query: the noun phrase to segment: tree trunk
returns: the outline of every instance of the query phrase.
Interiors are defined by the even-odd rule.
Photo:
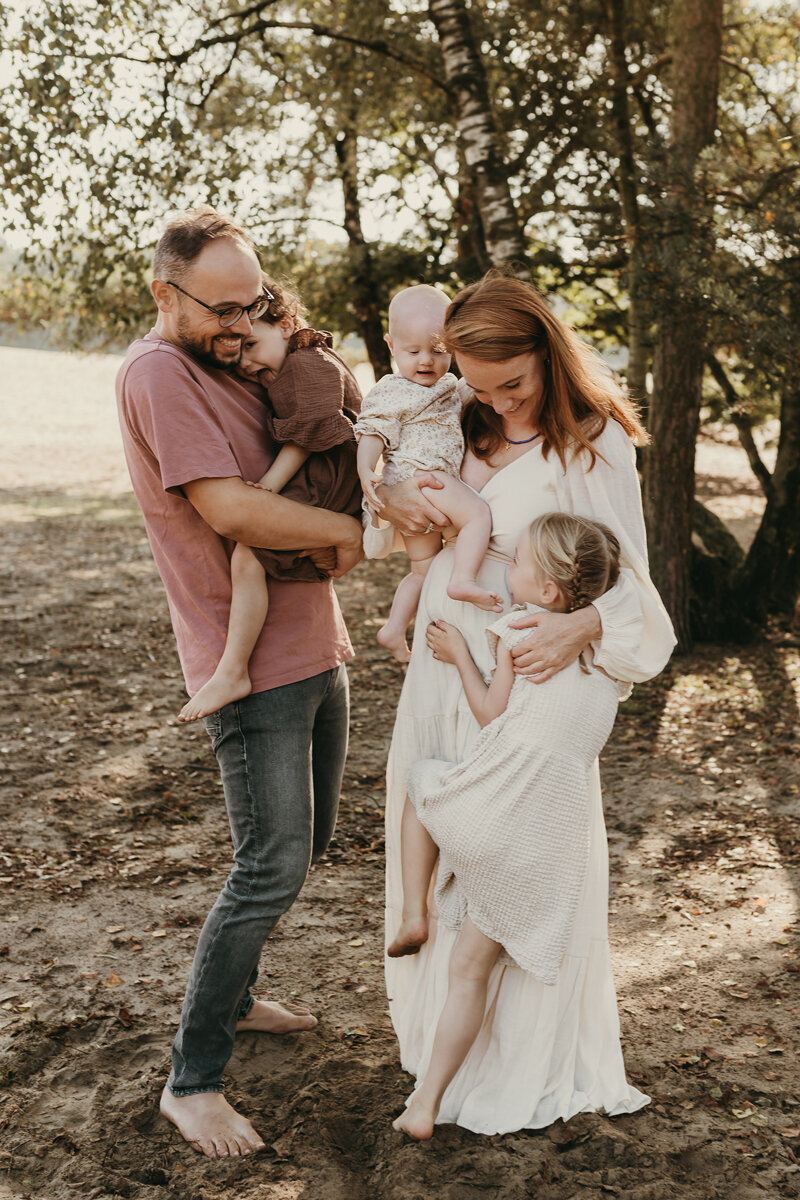
[[[479,212],[488,260],[495,266],[507,264],[523,276],[528,276],[528,257],[524,235],[509,187],[501,140],[493,119],[485,67],[475,40],[464,0],[430,0],[429,9],[439,40],[447,79],[454,97],[454,115],[464,156],[473,181],[475,200]]]
[[[691,649],[690,610],[690,561],[694,479],[694,453],[698,428],[705,349],[706,314],[701,275],[712,248],[709,220],[695,178],[698,156],[714,138],[722,24],[722,0],[674,0],[672,12],[673,31],[671,143],[667,157],[659,248],[659,267],[654,306],[657,323],[653,368],[654,380],[650,426],[653,443],[644,456],[644,502],[648,531],[652,575],[675,625],[679,652]]]
[[[337,137],[334,144],[344,196],[344,221],[350,248],[350,255],[353,266],[352,289],[354,309],[376,379],[391,371],[391,359],[384,339],[381,302],[371,252],[362,230],[357,170],[357,134],[351,129],[345,129]]]
[[[618,159],[617,176],[628,256],[626,273],[628,297],[627,330],[628,336],[628,361],[625,374],[628,391],[636,401],[645,405],[647,400],[647,371],[649,363],[648,322],[646,311],[645,274],[646,257],[638,198],[637,172],[634,154],[628,96],[629,75],[625,47],[625,0],[608,0],[610,31],[609,45],[612,80],[612,108],[616,130]]]

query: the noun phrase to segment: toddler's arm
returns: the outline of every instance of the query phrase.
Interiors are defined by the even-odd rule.
[[[308,459],[310,452],[291,441],[282,446],[270,467],[258,482],[257,486],[265,490],[276,493],[280,492]]]
[[[375,472],[375,468],[385,448],[385,444],[382,438],[376,434],[364,434],[359,436],[357,454],[357,469],[363,492],[376,511],[380,511],[384,506],[382,502],[377,495],[375,487],[382,477]]]
[[[491,681],[487,686],[469,651],[466,641],[458,629],[444,621],[440,620],[429,624],[425,640],[437,660],[454,664],[459,671],[470,708],[479,724],[484,727],[505,711],[514,680],[513,660],[510,652],[502,642],[497,643],[497,666]]]

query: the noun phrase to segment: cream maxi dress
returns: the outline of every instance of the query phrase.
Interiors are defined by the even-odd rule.
[[[626,1082],[620,1044],[618,1018],[607,931],[608,856],[597,762],[591,769],[588,858],[573,927],[553,984],[547,984],[506,958],[497,963],[490,979],[485,1020],[469,1055],[445,1093],[436,1123],[455,1123],[484,1135],[544,1126],[582,1111],[634,1112],[649,1099]],[[493,475],[480,493],[493,512],[493,536],[480,578],[482,585],[509,598],[506,573],[519,533],[539,514],[558,509],[605,522],[620,539],[623,568],[619,584],[596,602],[604,632],[593,648],[595,663],[615,678],[635,682],[655,675],[664,667],[675,641],[668,616],[649,578],[639,485],[631,443],[618,423],[610,421],[594,445],[603,457],[590,472],[584,455],[570,462],[565,472],[554,452],[546,460],[538,445]],[[417,616],[412,658],[400,700],[387,771],[387,940],[393,937],[401,919],[400,827],[409,768],[421,758],[463,762],[479,734],[455,666],[436,662],[424,642],[427,623],[442,617],[463,631],[476,664],[486,676],[494,666],[485,631],[497,616],[449,598],[446,593],[452,567],[452,548],[445,547],[428,572]],[[386,974],[390,1008],[404,1068],[422,1081],[429,1062],[436,1026],[447,992],[448,963],[458,932],[432,922],[430,939],[417,956],[386,960]],[[575,857],[565,847],[565,865]]]

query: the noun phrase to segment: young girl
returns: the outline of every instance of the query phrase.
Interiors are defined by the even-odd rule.
[[[265,276],[266,291],[273,296],[264,315],[253,323],[252,335],[245,341],[237,373],[246,380],[260,384],[266,391],[264,421],[271,439],[283,444],[269,469],[254,486],[281,493],[292,500],[360,517],[362,499],[356,464],[354,424],[360,410],[361,394],[356,380],[342,359],[333,351],[331,335],[303,326],[304,306],[288,286],[276,284]],[[336,564],[333,549],[327,562],[324,555],[315,554],[315,561],[298,551],[275,551],[236,544],[231,557],[231,606],[225,650],[212,677],[185,705],[178,718],[183,722],[197,720],[251,692],[247,665],[268,613],[267,575],[277,579],[310,580],[329,578]]]
[[[465,447],[461,427],[461,400],[456,390],[456,377],[449,372],[450,358],[442,343],[443,321],[449,302],[444,293],[429,285],[415,285],[396,293],[389,306],[389,331],[386,338],[399,373],[382,377],[366,395],[356,427],[358,468],[365,498],[364,546],[367,557],[381,557],[391,549],[392,528],[380,530],[376,523],[383,505],[375,489],[378,483],[394,484],[421,471],[434,472],[444,487],[428,492],[428,497],[458,532],[448,593],[453,599],[469,602],[487,611],[503,611],[499,596],[480,585],[476,578],[484,559],[492,531],[491,514],[483,499],[458,478]],[[426,573],[442,546],[442,530],[431,527],[425,533],[403,537],[412,570],[398,586],[387,621],[376,637],[401,663],[411,660],[405,632],[415,613]],[[381,456],[386,460],[382,477],[374,471]]]
[[[448,847],[440,859],[434,894],[440,923],[461,931],[451,959],[448,994],[439,1021],[427,1070],[394,1127],[418,1139],[430,1138],[444,1092],[467,1055],[484,1018],[488,977],[501,953],[546,984],[555,984],[582,888],[588,856],[589,771],[611,732],[620,695],[628,690],[587,661],[590,652],[542,685],[514,675],[511,647],[530,632],[509,627],[527,605],[564,613],[584,607],[613,586],[619,576],[619,544],[605,525],[556,511],[537,518],[521,536],[508,576],[515,607],[486,631],[498,663],[489,685],[483,680],[458,629],[440,620],[428,626],[427,642],[435,658],[458,669],[470,707],[483,729],[469,758],[457,766],[438,760],[420,760],[410,769],[402,832],[403,922],[387,953],[395,957],[417,953],[428,937],[427,895],[440,844]]]

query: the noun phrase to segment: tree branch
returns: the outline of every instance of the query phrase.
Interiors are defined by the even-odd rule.
[[[706,364],[725,397],[729,410],[730,419],[737,431],[740,442],[747,455],[750,466],[768,500],[772,489],[772,479],[769,471],[761,458],[752,433],[752,420],[745,410],[724,368],[713,353],[708,352],[705,357]]]

